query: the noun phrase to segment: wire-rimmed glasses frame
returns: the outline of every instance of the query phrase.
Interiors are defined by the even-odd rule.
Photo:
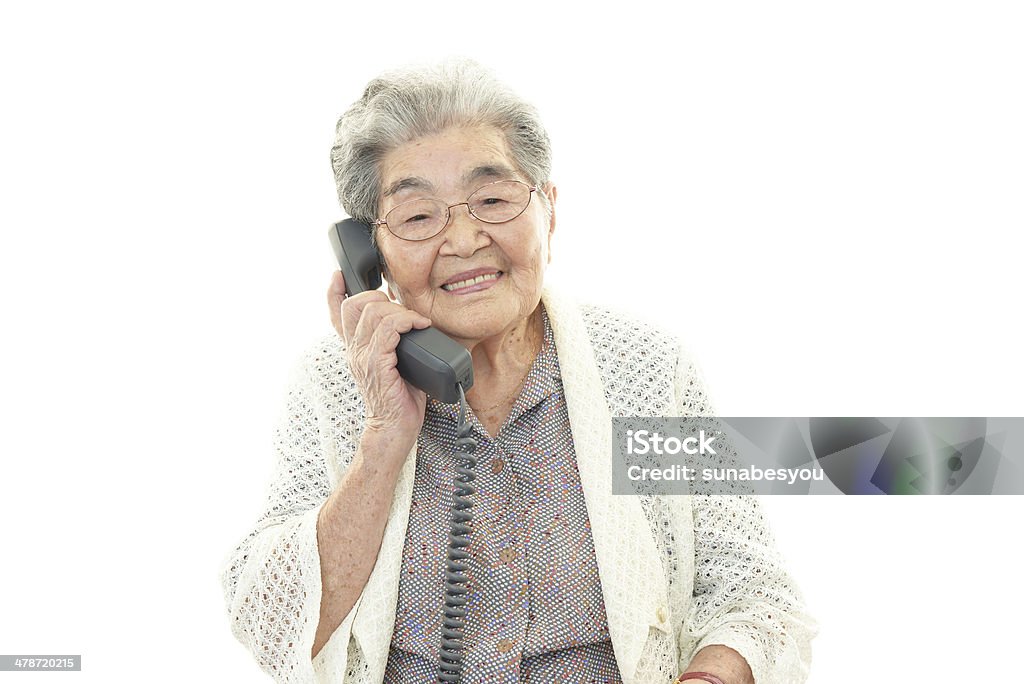
[[[465,204],[470,215],[481,222],[493,225],[510,222],[523,214],[531,203],[533,194],[538,188],[521,181],[513,179],[506,179],[485,184],[470,194],[465,202],[448,205],[436,198],[426,198],[411,200],[397,205],[387,212],[384,218],[373,221],[372,226],[384,225],[392,235],[400,239],[413,242],[428,240],[442,233],[451,222],[451,209]],[[421,237],[410,237],[400,234],[402,229],[389,223],[389,218],[407,212],[413,213],[410,218],[420,218],[422,215],[410,210],[421,208],[427,211],[432,207],[439,211],[444,208],[444,219],[435,230]],[[499,208],[492,210],[501,214],[501,218],[488,217],[483,209],[491,205],[480,204],[489,200],[509,201],[505,198],[488,196],[487,190],[492,189],[497,195],[497,189],[520,188],[526,189],[525,202],[520,195],[519,201],[506,209],[515,212],[505,217]],[[412,225],[407,219],[404,223]],[[516,189],[517,194],[522,191]],[[517,206],[520,201],[522,206]]]

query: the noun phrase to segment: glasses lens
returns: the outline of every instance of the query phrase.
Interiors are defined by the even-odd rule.
[[[468,201],[471,212],[482,221],[493,223],[499,223],[512,220],[518,216],[526,209],[531,197],[530,189],[526,184],[512,180],[489,183],[472,194]]]
[[[434,236],[442,230],[447,216],[447,207],[438,201],[423,199],[403,203],[395,207],[386,215],[385,219],[388,229],[398,237],[408,240],[423,240]]]

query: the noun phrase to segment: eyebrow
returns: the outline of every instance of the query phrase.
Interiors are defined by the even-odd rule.
[[[489,179],[498,180],[515,178],[516,172],[509,167],[497,164],[486,164],[474,168],[463,175],[462,184],[466,186],[483,179]],[[388,186],[383,193],[384,198],[405,190],[414,189],[423,190],[432,194],[436,190],[430,181],[421,177],[407,177],[398,180]]]
[[[420,177],[407,177],[396,181],[387,187],[383,194],[385,198],[407,189],[420,189],[432,192],[434,191],[434,185],[425,179]]]
[[[507,166],[492,164],[479,166],[464,174],[462,179],[463,185],[468,185],[476,181],[483,179],[492,179],[499,180],[515,178],[515,171]]]

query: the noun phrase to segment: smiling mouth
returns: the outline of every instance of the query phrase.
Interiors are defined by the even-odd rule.
[[[498,270],[498,272],[486,274],[464,280],[442,285],[441,288],[447,291],[452,291],[472,286],[484,282],[496,280],[504,273]]]

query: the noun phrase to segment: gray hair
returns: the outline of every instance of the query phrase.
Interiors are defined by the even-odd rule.
[[[406,68],[385,73],[369,82],[361,98],[338,119],[331,159],[340,203],[352,218],[367,223],[376,219],[381,197],[380,163],[388,152],[410,141],[458,126],[492,126],[503,134],[514,163],[532,184],[541,187],[550,181],[551,161],[550,141],[535,109],[498,81],[492,73],[471,60],[450,60],[434,66]],[[550,204],[543,192],[538,193],[549,214]]]

